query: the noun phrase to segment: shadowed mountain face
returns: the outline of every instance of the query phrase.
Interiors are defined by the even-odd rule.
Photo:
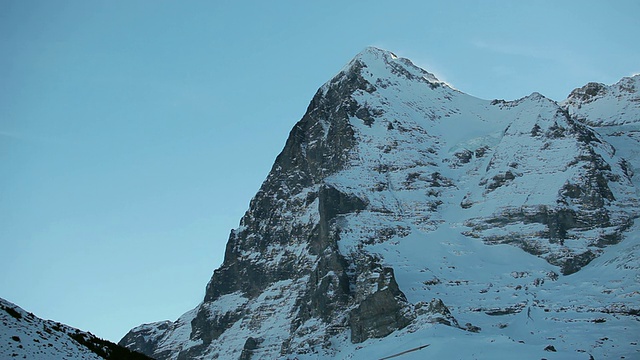
[[[419,347],[425,336],[444,336],[448,339],[422,350],[438,356],[466,357],[464,347],[444,346],[458,337],[468,337],[479,350],[490,337],[505,340],[505,348],[540,357],[545,347],[526,345],[543,341],[552,334],[563,333],[585,312],[628,314],[614,326],[626,326],[638,307],[637,264],[638,236],[632,220],[637,216],[638,196],[634,175],[637,164],[639,110],[636,102],[639,77],[627,78],[615,85],[590,84],[573,92],[567,100],[559,104],[536,93],[515,101],[484,101],[455,90],[405,59],[377,48],[367,48],[317,91],[302,119],[294,126],[284,148],[237,228],[231,232],[222,266],[214,271],[202,303],[175,321],[142,325],[130,331],[119,344],[160,359],[373,357],[390,344]],[[560,352],[593,349],[591,336],[577,335],[570,348],[560,347]],[[629,285],[620,294],[601,292],[607,280]],[[606,355],[627,353],[623,336]],[[594,333],[588,320],[583,330],[596,334],[609,333],[602,325]],[[523,332],[522,324],[535,320],[537,325]]]

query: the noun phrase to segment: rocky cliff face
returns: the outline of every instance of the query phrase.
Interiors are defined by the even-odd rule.
[[[489,336],[512,340],[508,347],[519,347],[514,337],[524,337],[533,344],[554,331],[562,334],[580,311],[630,313],[638,310],[639,288],[630,274],[637,268],[637,233],[633,227],[638,197],[632,171],[639,166],[620,155],[634,155],[638,138],[631,136],[617,142],[625,151],[607,142],[615,135],[601,135],[582,109],[610,101],[606,94],[624,91],[593,84],[573,92],[567,101],[559,104],[537,93],[516,101],[482,101],[453,89],[427,72],[389,52],[369,47],[352,60],[339,74],[320,88],[302,119],[294,127],[283,150],[237,228],[231,232],[222,266],[215,270],[202,303],[176,321],[141,325],[125,336],[120,344],[160,359],[237,358],[312,358],[332,356],[371,357],[371,350],[393,336],[401,336],[404,347],[421,346],[425,335],[471,336],[481,342]],[[606,261],[605,269],[621,266],[625,271],[612,272],[612,276],[629,287],[613,296],[594,295],[585,305],[558,283],[592,270],[594,259]],[[635,87],[623,85],[629,95],[615,98],[634,111]],[[538,319],[540,330],[527,335],[516,329],[529,320]],[[607,249],[623,241],[630,257],[617,258]],[[591,338],[574,341],[571,349],[557,345],[563,352],[588,349]],[[630,124],[629,115],[615,113],[607,124]],[[440,349],[441,354],[461,354],[462,349]],[[615,345],[627,352],[624,335]],[[544,314],[561,308],[561,315],[548,316]],[[615,326],[628,326],[627,317]],[[534,353],[542,349],[522,345]]]

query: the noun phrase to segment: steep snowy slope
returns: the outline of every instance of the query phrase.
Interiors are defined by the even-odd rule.
[[[0,328],[0,359],[63,359],[67,360],[84,359],[149,359],[148,357],[118,346],[110,342],[100,339],[89,333],[53,321],[41,319],[11,303],[0,298],[0,320],[2,324]]]
[[[632,222],[637,215],[637,185],[633,181],[633,164],[623,158],[637,150],[637,143],[624,142],[625,150],[620,152],[564,104],[558,104],[536,93],[513,102],[479,100],[451,88],[411,62],[379,49],[367,48],[317,91],[303,119],[294,127],[283,150],[239,225],[229,237],[223,265],[213,273],[203,303],[176,321],[141,325],[125,336],[120,344],[161,359],[188,358],[379,358],[430,344],[402,358],[511,358],[511,350],[531,359],[637,356],[638,312],[640,308],[640,287],[638,283],[639,232]]]

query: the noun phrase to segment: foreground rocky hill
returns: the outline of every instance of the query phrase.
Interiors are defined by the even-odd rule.
[[[68,360],[93,359],[143,360],[150,358],[142,354],[135,352],[99,338],[90,333],[82,331],[54,321],[41,319],[4,299],[0,299],[0,319],[2,326],[0,326],[0,359],[64,359]]]
[[[231,231],[222,266],[214,271],[202,303],[176,320],[142,325],[130,331],[119,344],[159,359],[342,358],[363,359],[380,358],[411,350],[402,358],[510,358],[513,350],[526,359],[634,358],[640,356],[636,333],[640,333],[640,231],[633,221],[638,215],[638,185],[640,117],[639,75],[614,85],[588,84],[560,104],[537,93],[515,101],[480,100],[452,88],[428,72],[387,51],[368,47],[318,90],[302,119],[293,127],[285,146],[236,230]]]

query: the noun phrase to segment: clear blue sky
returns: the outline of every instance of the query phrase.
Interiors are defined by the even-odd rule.
[[[289,131],[302,115],[316,90],[366,45],[374,45],[407,57],[462,91],[486,99],[516,99],[536,91],[560,101],[573,89],[593,80],[609,84],[640,71],[640,3],[636,1],[319,1],[55,1],[3,0],[0,7],[0,295],[42,317],[54,319],[117,342],[130,328],[145,322],[176,318],[199,303],[213,270],[220,265],[229,230],[235,227],[284,144]]]

